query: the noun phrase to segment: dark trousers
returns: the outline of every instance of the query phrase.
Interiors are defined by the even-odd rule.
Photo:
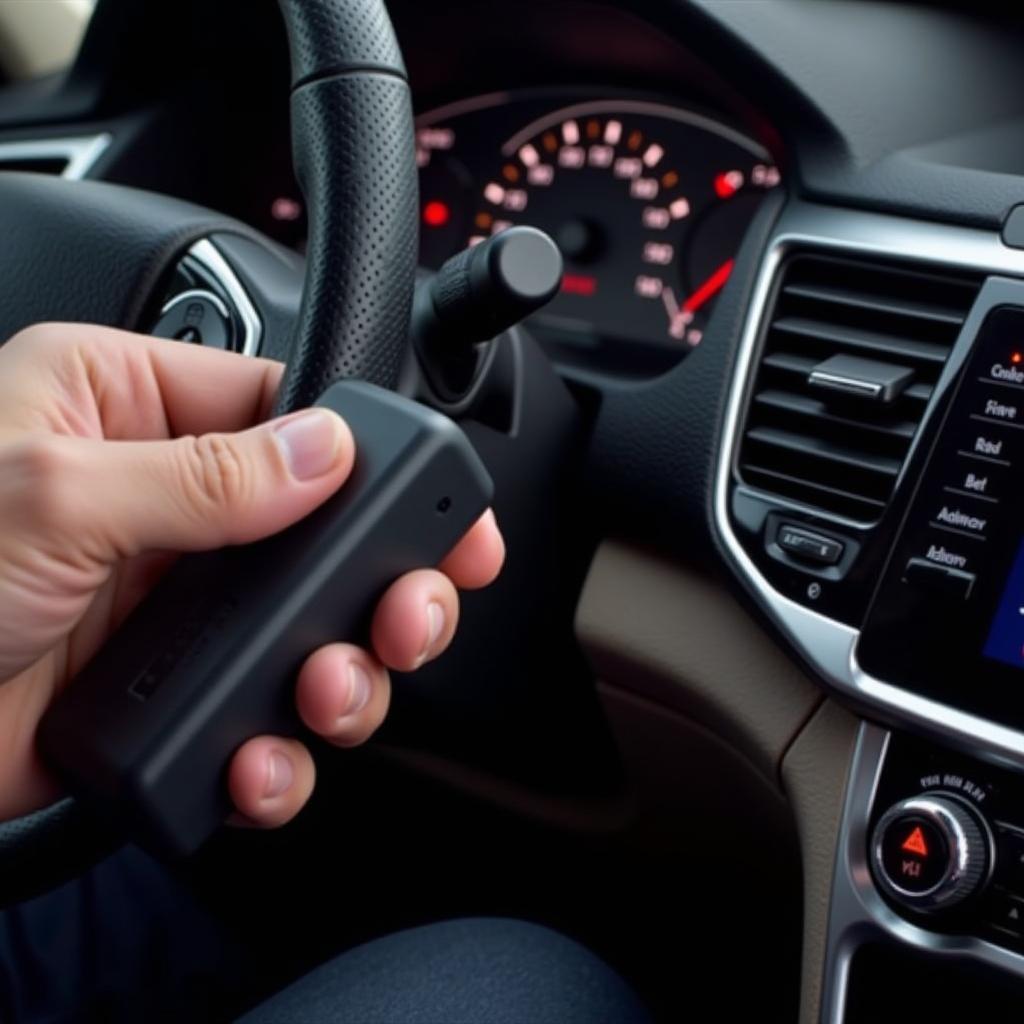
[[[228,1019],[261,988],[248,974],[242,948],[160,866],[135,849],[126,849],[76,881],[0,914],[0,1020],[3,1024],[100,1022],[217,1021]],[[466,919],[419,927],[367,943],[326,963],[246,1014],[243,1024],[375,1024],[602,1024],[638,1024],[648,1017],[628,985],[595,956],[566,937],[535,925],[503,919]]]

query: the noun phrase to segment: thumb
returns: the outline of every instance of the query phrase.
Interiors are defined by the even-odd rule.
[[[254,541],[279,531],[304,517],[336,491],[349,476],[355,459],[355,444],[346,423],[332,411],[315,407],[238,433],[214,433],[153,442],[89,441],[74,439],[56,439],[62,450],[56,461],[63,479],[50,500],[66,493],[73,511],[75,545],[103,562],[150,550],[202,550]]]

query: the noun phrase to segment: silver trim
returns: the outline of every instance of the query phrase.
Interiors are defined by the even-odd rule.
[[[204,267],[224,290],[234,307],[242,326],[243,335],[241,353],[247,356],[254,356],[258,354],[262,337],[262,322],[248,295],[232,269],[227,262],[209,239],[202,239],[192,245],[188,251],[189,255]]]
[[[976,937],[933,933],[903,919],[883,901],[875,886],[869,867],[867,827],[890,737],[888,731],[864,722],[860,728],[853,758],[840,829],[829,914],[820,1020],[826,1024],[840,1024],[844,1015],[851,962],[856,950],[867,942],[888,939],[934,955],[941,960],[980,962],[1024,979],[1024,956]]]
[[[5,163],[29,160],[65,159],[67,163],[60,177],[69,180],[83,180],[111,143],[114,138],[108,133],[101,133],[93,136],[68,138],[48,138],[0,143],[0,171]]]
[[[230,319],[230,311],[224,302],[214,293],[208,289],[196,288],[179,293],[169,300],[162,308],[160,312],[161,317],[165,315],[179,304],[186,300],[198,297],[211,301],[225,319]]]
[[[873,398],[880,396],[883,390],[883,385],[858,379],[853,377],[834,374],[815,369],[808,377],[808,382],[811,386],[822,387],[832,390],[838,390],[857,395],[866,396]]]
[[[854,652],[860,632],[801,605],[775,590],[743,549],[731,525],[727,509],[740,438],[740,428],[759,336],[773,282],[783,257],[795,247],[888,259],[903,258],[936,270],[951,269],[1024,277],[1024,252],[1005,247],[996,234],[972,228],[913,221],[877,213],[850,211],[791,201],[782,213],[755,284],[736,360],[725,413],[713,504],[715,526],[740,576],[746,580],[775,624],[830,686],[893,719],[902,721],[971,749],[979,757],[1024,768],[1024,733],[920,696],[870,676],[859,667]],[[977,326],[984,313],[984,288],[965,326],[965,333]],[[840,525],[864,526],[828,516]],[[804,507],[792,502],[778,502],[791,507]]]

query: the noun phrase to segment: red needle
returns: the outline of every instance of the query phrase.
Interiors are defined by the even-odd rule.
[[[729,259],[720,266],[686,299],[681,308],[683,312],[694,313],[721,290],[730,276],[734,266],[734,259]]]

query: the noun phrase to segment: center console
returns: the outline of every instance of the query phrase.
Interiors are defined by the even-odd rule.
[[[1000,1007],[1024,1004],[1024,251],[1009,248],[993,233],[794,203],[783,214],[754,293],[726,414],[714,496],[715,525],[726,553],[754,600],[819,678],[865,718],[850,773],[833,878],[821,1012],[823,1022],[906,1019],[906,1012],[865,1002],[865,992],[890,990],[902,971],[932,978],[930,1015],[942,1018],[965,992],[1002,993]],[[927,282],[926,299],[884,292],[886,268]],[[975,282],[961,311],[942,301],[942,274],[960,294]],[[941,320],[956,327],[939,345]]]

